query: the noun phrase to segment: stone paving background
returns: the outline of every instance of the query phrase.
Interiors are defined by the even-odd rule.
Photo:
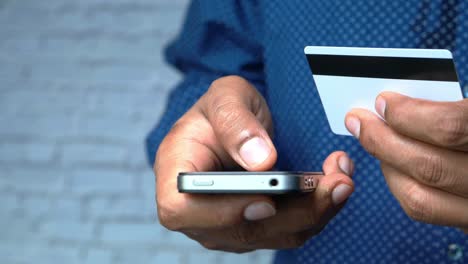
[[[208,251],[180,234],[167,231],[157,223],[154,205],[154,181],[152,173],[145,160],[143,140],[147,132],[161,116],[169,90],[181,77],[162,62],[161,49],[178,31],[188,0],[0,0],[0,263],[226,263],[270,263],[271,251],[240,255]]]

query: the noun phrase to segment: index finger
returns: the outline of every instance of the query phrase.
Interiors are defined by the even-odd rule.
[[[379,95],[376,100],[376,109],[380,116],[384,118],[389,126],[402,134],[421,141],[435,145],[463,151],[468,150],[468,99],[455,102],[437,102],[420,99],[411,98],[397,93],[386,92]]]

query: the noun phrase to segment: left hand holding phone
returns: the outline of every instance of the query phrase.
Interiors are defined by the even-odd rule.
[[[320,180],[315,192],[297,196],[285,196],[274,200],[271,196],[257,194],[235,195],[222,194],[216,195],[192,194],[179,193],[177,189],[177,176],[179,172],[212,171],[243,169],[250,171],[261,171],[270,170],[276,161],[277,155],[276,150],[271,140],[273,125],[268,107],[264,99],[250,83],[240,77],[231,76],[221,78],[212,83],[209,89],[188,112],[178,120],[159,147],[154,166],[154,172],[157,177],[156,192],[158,214],[161,224],[171,230],[179,231],[202,244],[205,248],[235,252],[244,252],[260,249],[278,249],[299,247],[314,235],[318,234],[341,208],[355,188],[351,176],[354,165],[344,152],[334,152],[325,161],[323,167],[324,175]]]

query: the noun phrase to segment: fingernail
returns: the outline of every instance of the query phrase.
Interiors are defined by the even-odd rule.
[[[257,202],[250,204],[244,211],[244,218],[247,220],[254,221],[264,219],[272,216],[276,214],[276,211],[274,207],[268,203],[264,202]]]
[[[345,124],[347,128],[352,135],[357,138],[359,138],[360,134],[360,122],[358,118],[352,116],[347,118]]]
[[[344,155],[340,157],[338,161],[338,164],[340,168],[345,174],[350,175],[351,173],[351,162],[347,155]]]
[[[346,184],[339,184],[332,192],[332,200],[334,204],[334,205],[338,205],[345,201],[351,194],[353,190],[352,187]]]
[[[385,99],[381,96],[378,96],[375,103],[375,108],[377,112],[381,117],[381,118],[385,119],[385,113],[386,103]]]
[[[254,167],[259,164],[263,163],[268,157],[271,151],[269,145],[262,138],[258,137],[254,137],[245,142],[240,149],[240,155],[243,161],[250,167]]]

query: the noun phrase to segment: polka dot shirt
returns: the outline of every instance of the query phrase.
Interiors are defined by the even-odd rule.
[[[298,249],[279,251],[275,259],[277,263],[468,263],[468,238],[460,231],[453,228],[430,225],[413,221],[404,212],[389,190],[381,173],[378,161],[365,152],[354,138],[334,135],[330,130],[303,51],[306,45],[408,48],[445,48],[453,52],[461,87],[468,88],[468,0],[339,0],[237,1],[232,0],[214,1],[193,1],[189,9],[182,32],[166,51],[167,60],[185,74],[185,78],[172,92],[165,115],[147,138],[149,161],[153,160],[158,145],[173,123],[205,92],[212,80],[224,75],[237,74],[249,79],[265,97],[272,113],[275,126],[275,142],[278,152],[277,169],[282,170],[321,170],[322,161],[333,151],[343,150],[350,154],[356,165],[355,181],[356,189],[343,210],[329,223],[323,232]]]

